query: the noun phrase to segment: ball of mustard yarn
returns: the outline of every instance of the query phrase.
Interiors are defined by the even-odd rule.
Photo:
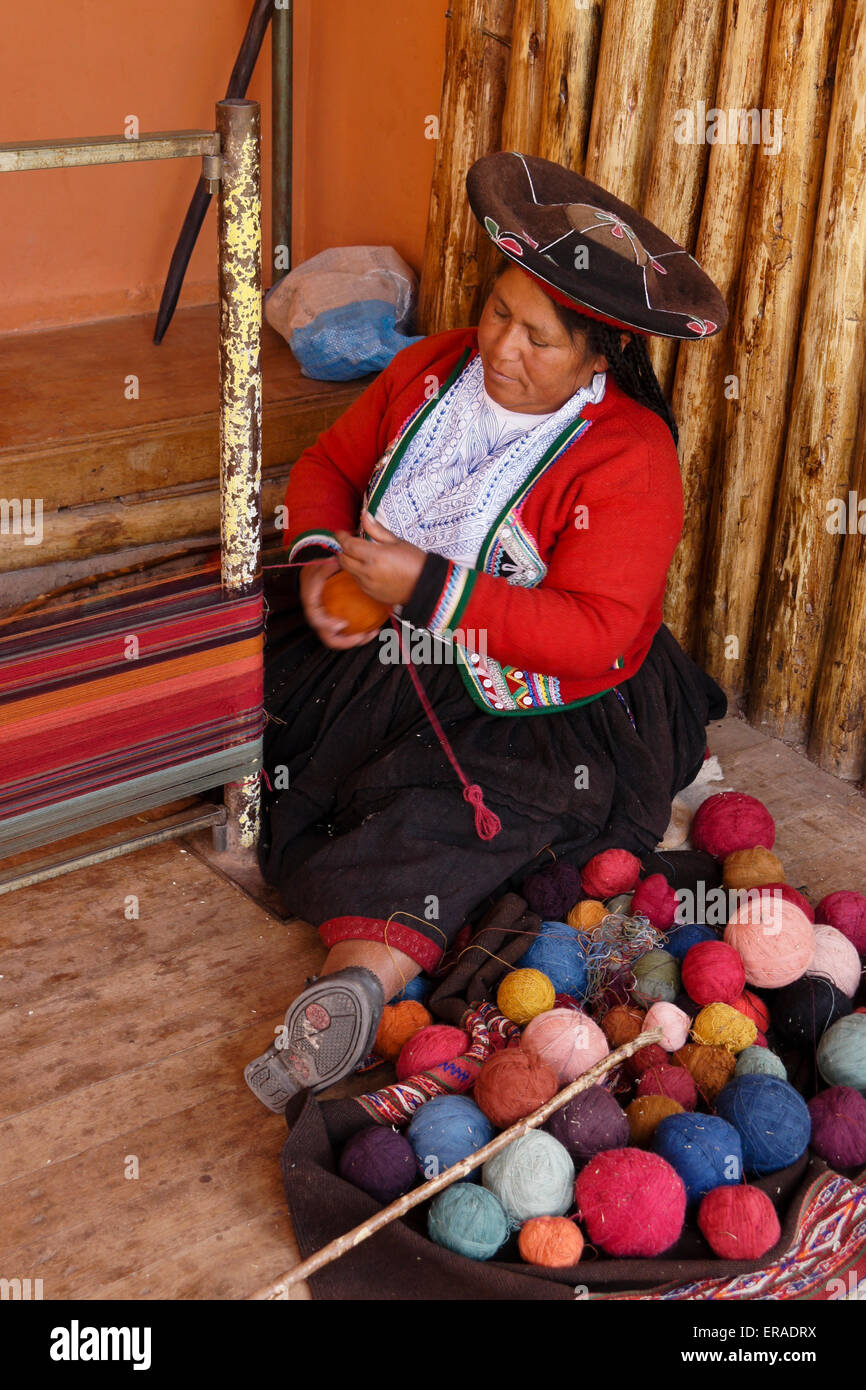
[[[755,1022],[728,1004],[717,1002],[704,1007],[698,1014],[692,1026],[692,1035],[696,1043],[711,1046],[722,1046],[735,1055],[753,1045],[757,1036],[757,1027]]]
[[[670,1115],[684,1113],[684,1107],[672,1097],[653,1094],[637,1098],[630,1103],[626,1110],[630,1136],[629,1143],[635,1147],[648,1147],[659,1123]]]
[[[576,904],[569,912],[566,918],[568,925],[580,931],[590,933],[598,927],[609,912],[604,903],[598,900],[587,898]]]
[[[673,1054],[674,1061],[689,1071],[696,1085],[700,1099],[706,1104],[712,1106],[718,1095],[732,1077],[736,1064],[736,1058],[727,1048],[717,1045],[707,1045],[688,1043]]]
[[[726,889],[747,889],[786,882],[784,870],[780,859],[771,851],[761,844],[751,848],[736,850],[727,855],[723,862],[723,881]]]
[[[555,1001],[555,988],[549,977],[531,967],[513,971],[504,978],[497,991],[497,1005],[501,1013],[511,1021],[519,1025],[525,1024],[538,1015],[553,1009]]]

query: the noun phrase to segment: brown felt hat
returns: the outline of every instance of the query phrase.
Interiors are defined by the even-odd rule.
[[[512,150],[485,155],[471,166],[465,182],[473,214],[502,253],[527,272],[557,302],[620,328],[677,339],[710,337],[726,325],[728,314],[721,293],[692,256],[651,222],[598,185],[554,162]]]

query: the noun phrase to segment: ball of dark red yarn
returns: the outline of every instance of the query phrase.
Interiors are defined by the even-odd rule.
[[[629,1126],[624,1112],[616,1100],[604,1087],[596,1085],[577,1095],[550,1118],[544,1128],[565,1147],[576,1164],[586,1161],[602,1150],[624,1147],[629,1143]]]
[[[806,897],[797,890],[785,883],[771,883],[773,884],[762,885],[758,891],[762,894],[771,893],[779,893],[782,898],[793,903],[801,909],[810,921],[814,923],[816,919],[815,911]]]
[[[640,881],[633,895],[630,911],[631,915],[644,914],[658,931],[663,932],[669,930],[674,923],[678,902],[675,891],[663,874],[657,872]]]
[[[652,1043],[641,1049],[626,1060],[623,1065],[626,1072],[632,1079],[638,1079],[649,1067],[658,1067],[669,1063],[669,1056],[658,1044]]]
[[[558,1078],[552,1067],[535,1056],[519,1048],[510,1048],[493,1055],[484,1062],[475,1083],[474,1094],[475,1103],[495,1126],[504,1129],[530,1114],[554,1095],[559,1088]]]
[[[688,950],[682,963],[682,983],[685,990],[695,1001],[703,1006],[718,1002],[730,1004],[742,994],[746,981],[745,969],[742,959],[733,947],[721,941],[707,941],[695,945]]]
[[[834,1086],[825,1090],[808,1102],[811,1121],[810,1145],[818,1155],[834,1168],[858,1167],[866,1162],[866,1098],[853,1088],[846,1086]]]
[[[861,956],[866,955],[866,895],[852,890],[838,890],[827,895],[819,902],[815,910],[815,921],[833,926],[850,940]]]
[[[414,1151],[405,1136],[388,1127],[375,1125],[358,1131],[348,1141],[339,1160],[339,1172],[344,1179],[366,1192],[381,1204],[387,1204],[409,1191],[418,1175]]]
[[[559,859],[530,875],[522,883],[521,892],[531,911],[540,916],[543,921],[564,921],[567,912],[584,896],[579,869]]]
[[[694,848],[709,853],[720,860],[737,850],[753,848],[759,845],[771,850],[775,841],[775,823],[769,811],[757,798],[738,792],[725,792],[712,795],[700,805],[691,822],[689,837]]]
[[[670,1064],[649,1066],[640,1076],[635,1094],[636,1099],[651,1095],[661,1095],[676,1100],[685,1110],[690,1111],[696,1109],[698,1096],[696,1084],[689,1071],[683,1067]]]
[[[772,995],[771,1016],[775,1035],[785,1045],[802,1049],[811,1049],[830,1025],[838,1019],[853,1012],[851,1000],[825,978],[817,976],[804,976],[776,992]]]

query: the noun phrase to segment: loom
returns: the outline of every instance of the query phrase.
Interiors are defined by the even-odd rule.
[[[0,172],[198,156],[209,191],[218,193],[221,550],[218,554],[190,560],[179,575],[138,580],[118,594],[91,595],[76,602],[59,595],[30,614],[13,612],[0,621],[0,857],[7,857],[217,786],[225,786],[225,802],[144,824],[140,833],[115,833],[84,852],[58,853],[0,875],[0,893],[208,825],[213,827],[218,849],[250,853],[257,839],[263,717],[263,606],[261,576],[261,265],[260,110],[257,102],[232,98],[216,103],[215,131],[150,132],[133,141],[115,136],[0,146]]]

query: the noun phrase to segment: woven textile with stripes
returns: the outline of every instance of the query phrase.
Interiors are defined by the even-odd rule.
[[[8,853],[244,776],[260,767],[262,712],[262,589],[239,598],[223,595],[218,560],[211,558],[178,575],[140,582],[122,592],[77,600],[59,599],[36,613],[0,619],[0,852]]]

